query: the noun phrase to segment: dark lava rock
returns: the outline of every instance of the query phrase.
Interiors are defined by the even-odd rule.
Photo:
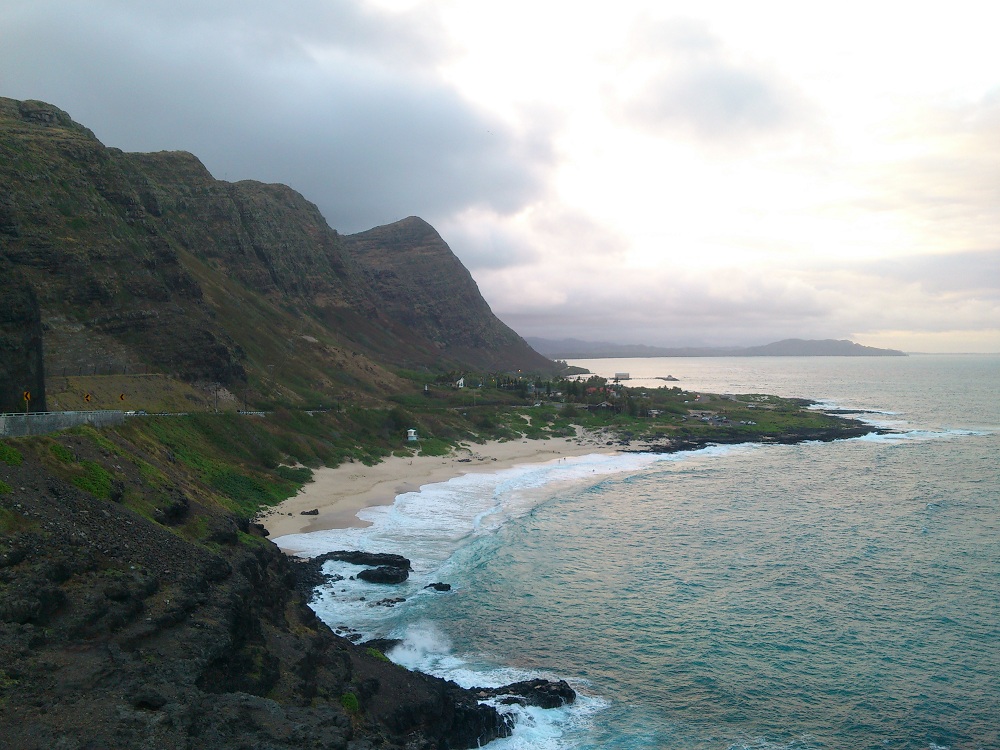
[[[539,678],[518,682],[497,688],[472,688],[473,692],[480,698],[498,698],[503,705],[518,704],[524,706],[529,705],[544,708],[557,708],[563,705],[574,703],[577,694],[563,679],[555,682]]]
[[[319,516],[319,509],[311,509],[313,510],[301,511],[299,515],[308,516]]]
[[[398,584],[408,579],[408,569],[386,565],[383,565],[376,568],[363,570],[356,576],[362,580],[373,583],[392,584]]]
[[[428,584],[424,587],[425,589],[430,588],[440,592],[451,591],[451,585],[446,583],[438,582]]]
[[[379,606],[392,607],[399,603],[403,603],[407,600],[402,597],[398,597],[394,598],[386,598],[374,603],[368,606]]]
[[[411,570],[410,560],[400,555],[385,553],[373,553],[358,551],[349,551],[342,550],[330,552],[311,559],[320,564],[329,560],[346,562],[358,565],[375,566],[391,566]]]

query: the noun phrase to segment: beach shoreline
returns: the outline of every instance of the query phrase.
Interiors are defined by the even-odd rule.
[[[581,433],[574,437],[501,441],[490,441],[482,444],[464,443],[445,456],[389,457],[372,467],[358,462],[348,462],[335,467],[324,467],[314,471],[312,480],[295,495],[259,515],[255,520],[266,528],[269,536],[285,553],[296,554],[294,547],[281,544],[281,538],[293,535],[342,528],[357,528],[370,525],[357,517],[357,513],[367,507],[391,505],[399,494],[418,490],[424,485],[440,483],[468,473],[501,471],[520,464],[539,463],[586,454],[618,452],[606,437],[599,433]]]

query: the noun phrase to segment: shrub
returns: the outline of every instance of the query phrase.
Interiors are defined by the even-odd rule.
[[[357,696],[352,692],[347,692],[340,697],[340,702],[343,708],[350,713],[355,714],[360,711],[360,705]]]
[[[392,662],[384,653],[377,649],[373,647],[369,647],[366,649],[366,653],[373,658],[380,661],[387,662]]]

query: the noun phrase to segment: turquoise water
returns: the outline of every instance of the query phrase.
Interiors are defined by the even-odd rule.
[[[324,591],[315,607],[331,625],[350,624],[364,632],[405,638],[393,659],[467,684],[497,684],[531,675],[566,677],[582,694],[578,705],[557,711],[521,710],[516,735],[496,748],[1000,748],[1000,414],[995,397],[1000,385],[1000,357],[917,356],[897,359],[605,360],[586,364],[591,370],[680,377],[682,388],[727,392],[764,392],[821,398],[839,406],[879,410],[869,417],[898,429],[897,435],[821,444],[718,447],[688,454],[595,456],[464,477],[400,496],[393,507],[366,511],[373,527],[300,536],[296,543],[317,552],[346,546],[403,553],[415,561],[404,604],[393,608],[369,606],[384,591],[348,580]],[[449,595],[423,591],[422,585],[441,579],[456,587]]]

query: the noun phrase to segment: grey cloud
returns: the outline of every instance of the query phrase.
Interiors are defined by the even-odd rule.
[[[442,228],[442,233],[451,248],[469,270],[474,273],[478,270],[510,268],[526,265],[537,259],[539,251],[527,239],[519,236],[507,229],[486,219],[477,221],[462,221]]]
[[[484,206],[500,213],[515,211],[542,191],[541,171],[551,157],[545,130],[521,134],[477,109],[432,75],[443,49],[433,18],[419,23],[411,18],[373,15],[357,2],[253,3],[131,3],[106,1],[85,7],[39,2],[0,15],[0,93],[12,97],[45,99],[66,110],[109,145],[138,151],[180,149],[194,152],[218,178],[285,182],[319,205],[333,227],[350,233],[416,213],[434,222],[471,206]]]
[[[460,215],[455,221],[443,224],[440,229],[454,251],[472,272],[497,270],[543,264],[547,258],[563,257],[569,275],[575,266],[594,262],[607,263],[613,261],[624,253],[626,246],[624,239],[598,224],[581,212],[542,202],[534,206],[529,216],[513,227],[492,214]]]
[[[768,130],[785,124],[791,120],[791,112],[774,86],[760,76],[724,65],[709,65],[681,73],[667,72],[651,83],[641,98],[634,99],[627,107],[628,114],[651,126],[678,126],[692,129],[699,136],[713,138],[730,136],[747,131]]]
[[[506,288],[496,283],[487,283],[491,305],[502,319],[523,334],[557,338],[570,336],[586,340],[601,340],[669,346],[703,345],[728,345],[751,342],[760,343],[795,336],[843,338],[847,329],[839,325],[833,303],[823,292],[793,279],[779,278],[772,274],[741,271],[715,271],[707,277],[675,271],[634,270],[619,268],[613,260],[604,267],[575,268],[568,263],[560,280],[566,298],[547,300],[543,297],[521,295],[513,283]]]
[[[1000,314],[1000,251],[916,257],[865,264],[849,263],[795,270],[717,270],[703,276],[680,272],[631,272],[610,268],[601,273],[568,273],[562,283],[566,298],[547,300],[543,297],[524,299],[514,289],[492,284],[488,297],[500,317],[523,335],[668,346],[746,345],[790,338],[855,338],[883,331],[900,330],[929,333],[996,330]]]
[[[1000,250],[974,251],[900,258],[880,261],[868,265],[865,270],[890,282],[900,284],[917,284],[931,294],[946,294],[959,293],[967,297],[973,295],[985,299],[1000,300]]]
[[[806,120],[810,109],[803,97],[777,75],[759,66],[732,62],[721,44],[703,23],[684,19],[665,22],[644,24],[632,37],[628,62],[654,66],[640,90],[622,98],[621,109],[628,120],[652,131],[679,130],[709,142],[729,141],[795,127]]]

